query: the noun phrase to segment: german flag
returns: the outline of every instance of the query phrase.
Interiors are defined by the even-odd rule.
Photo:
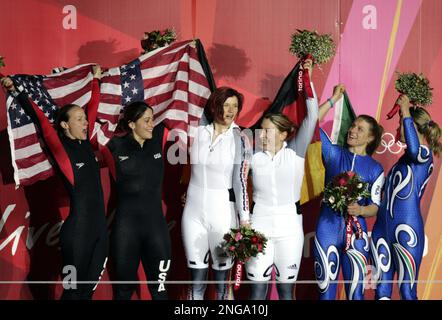
[[[310,80],[308,76],[308,72],[304,72],[302,68],[302,59],[294,67],[283,82],[273,102],[263,116],[267,113],[282,113],[289,117],[291,121],[293,121],[298,128],[306,115],[307,110],[305,101],[306,97],[313,97],[312,89],[310,86]],[[311,200],[320,195],[324,188],[325,169],[322,162],[321,145],[319,131],[319,127],[317,124],[312,141],[307,151],[305,165],[305,172],[300,201],[301,205]],[[263,117],[259,121],[250,128],[254,129],[258,129]]]

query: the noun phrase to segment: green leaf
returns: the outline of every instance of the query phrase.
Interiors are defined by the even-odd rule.
[[[407,95],[413,105],[424,106],[428,105],[432,103],[432,90],[434,89],[429,86],[429,81],[423,74],[409,73],[398,73],[398,78],[395,82],[395,87],[398,92],[402,93]]]

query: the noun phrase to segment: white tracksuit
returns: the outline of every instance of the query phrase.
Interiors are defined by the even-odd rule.
[[[239,226],[234,202],[229,200],[229,190],[235,184],[246,188],[246,182],[241,180],[240,174],[234,177],[235,166],[239,167],[246,164],[241,158],[241,143],[245,137],[241,137],[240,128],[233,122],[231,126],[225,133],[219,135],[213,143],[211,142],[214,132],[214,125],[199,126],[196,136],[191,148],[191,174],[182,221],[182,233],[188,268],[208,268],[209,251],[213,262],[212,268],[216,270],[225,270],[231,268],[233,263],[232,259],[222,250],[221,245],[225,233],[229,232],[230,228]],[[248,216],[243,215],[242,219],[248,220]]]

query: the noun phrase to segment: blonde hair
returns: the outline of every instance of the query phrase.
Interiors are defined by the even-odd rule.
[[[417,107],[413,108],[410,108],[410,113],[417,128],[418,132],[422,134],[426,140],[430,148],[437,157],[442,151],[442,145],[440,142],[441,133],[441,129],[438,124],[431,119],[431,115],[424,109],[421,107]]]
[[[271,121],[276,127],[280,132],[287,132],[287,135],[286,140],[294,133],[297,128],[293,122],[286,116],[280,113],[269,113],[264,116],[262,120],[267,119]]]

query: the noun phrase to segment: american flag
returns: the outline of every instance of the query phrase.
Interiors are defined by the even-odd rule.
[[[109,69],[102,79],[100,104],[98,110],[99,121],[95,125],[93,136],[97,135],[99,144],[105,145],[112,136],[119,118],[119,112],[123,106],[138,100],[143,100],[153,108],[155,117],[155,124],[162,122],[170,129],[174,129],[174,134],[179,137],[180,141],[186,144],[188,135],[193,136],[193,129],[197,124],[202,115],[204,106],[211,92],[207,78],[201,64],[207,64],[207,60],[202,62],[192,41],[184,41],[150,52],[127,64],[117,68]]]
[[[40,107],[51,122],[53,122],[55,113],[58,107],[70,103],[74,103],[80,106],[85,106],[90,99],[91,95],[92,81],[91,65],[81,65],[56,75],[40,76],[42,75],[16,75],[11,77],[19,91],[23,91]],[[8,96],[7,100],[8,120],[8,131],[10,142],[12,163],[14,170],[14,177],[16,185],[29,185],[39,180],[43,180],[53,175],[54,171],[47,155],[43,150],[43,144],[40,140],[35,125],[30,118],[12,96]]]
[[[162,122],[170,129],[174,129],[181,142],[186,144],[188,135],[192,136],[194,129],[202,114],[204,106],[210,94],[210,88],[201,64],[208,61],[201,61],[192,41],[184,41],[152,51],[125,65],[109,69],[102,77],[100,89],[101,94],[97,117],[91,139],[97,138],[99,144],[105,145],[114,133],[122,110],[124,106],[138,100],[143,100],[153,107],[156,123]],[[92,65],[80,65],[54,75],[16,75],[11,77],[19,91],[25,92],[43,111],[50,121],[54,122],[54,114],[58,107],[71,103],[84,107],[91,99],[92,79]],[[7,97],[8,122],[8,132],[10,140],[12,162],[14,169],[14,177],[16,185],[29,185],[52,176],[54,171],[35,126],[12,96]]]

